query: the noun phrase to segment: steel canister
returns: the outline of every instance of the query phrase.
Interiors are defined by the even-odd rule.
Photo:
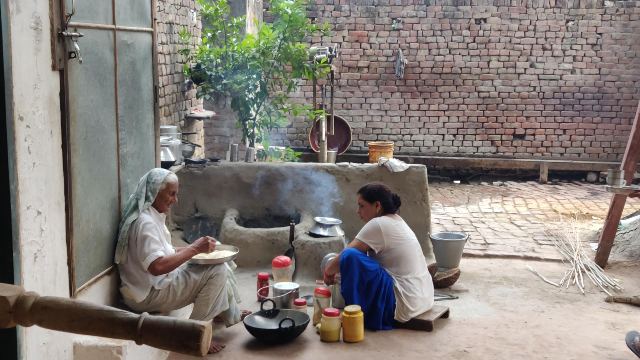
[[[299,284],[292,282],[278,282],[273,285],[273,294],[274,294],[273,298],[276,304],[276,308],[283,309],[292,309],[295,299],[299,298]]]
[[[332,285],[331,290],[332,297],[331,298],[331,306],[334,308],[343,309],[345,306],[345,302],[343,296],[342,298],[341,289],[341,276],[339,273],[335,275],[335,283]]]

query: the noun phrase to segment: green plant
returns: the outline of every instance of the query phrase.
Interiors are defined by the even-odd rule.
[[[292,149],[287,147],[283,147],[269,146],[268,145],[263,149],[259,149],[256,154],[257,160],[265,162],[275,162],[286,161],[297,162],[301,154],[300,152],[297,152]]]
[[[288,124],[288,116],[307,116],[313,120],[319,113],[308,104],[297,104],[290,99],[290,94],[296,90],[300,80],[325,77],[329,70],[329,63],[309,61],[309,37],[327,33],[327,25],[315,25],[306,15],[307,3],[303,0],[271,0],[272,23],[258,23],[256,34],[245,34],[245,17],[232,17],[227,0],[197,0],[200,6],[203,23],[201,42],[193,52],[187,47],[179,51],[188,58],[183,71],[198,85],[197,91],[198,97],[230,99],[230,107],[237,113],[244,140],[249,146],[268,141],[269,130]],[[188,32],[183,31],[179,34],[186,44],[191,40]]]

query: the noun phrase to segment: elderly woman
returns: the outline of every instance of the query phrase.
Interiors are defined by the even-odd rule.
[[[194,304],[190,319],[209,321],[218,316],[228,326],[238,323],[243,315],[238,308],[239,298],[231,269],[225,264],[214,266],[185,265],[196,254],[213,252],[216,242],[214,238],[206,236],[198,239],[185,248],[174,248],[171,244],[171,236],[165,224],[167,210],[178,200],[178,177],[173,173],[164,169],[157,168],[151,170],[140,179],[135,193],[128,198],[120,225],[114,262],[118,265],[121,281],[120,290],[126,305],[137,311],[159,311],[163,312],[178,309],[192,303]],[[212,342],[209,352],[219,351],[225,346]]]
[[[364,313],[365,325],[370,330],[386,330],[398,326],[427,311],[434,305],[434,291],[432,282],[421,247],[414,233],[397,213],[401,203],[399,196],[391,191],[385,184],[371,183],[360,188],[357,193],[358,216],[366,223],[357,235],[337,257],[326,266],[324,275],[325,283],[332,284],[336,273],[341,272],[341,291],[346,303],[360,305]]]

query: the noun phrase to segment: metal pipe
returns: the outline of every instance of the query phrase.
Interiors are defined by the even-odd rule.
[[[313,104],[313,109],[314,113],[317,109],[317,80],[315,76],[312,77],[312,78]],[[315,119],[315,113],[314,114],[314,121]]]
[[[319,143],[319,161],[320,163],[324,163],[328,162],[327,155],[327,142],[326,138],[327,126],[327,121],[326,116],[322,116],[320,119],[320,133],[322,134],[322,138],[320,142]]]
[[[328,162],[327,155],[327,120],[326,115],[327,114],[323,113],[320,118],[320,127],[319,156],[319,162],[324,163]],[[326,89],[324,83],[321,87],[321,105],[322,110],[325,110],[325,93]]]
[[[331,135],[335,135],[334,109],[334,71],[333,66],[331,66],[330,75],[330,113],[331,115],[329,129],[329,134]]]
[[[71,22],[67,25],[71,28],[80,28],[102,30],[114,30],[125,31],[140,32],[144,32],[153,33],[153,28],[124,26],[108,24],[99,24],[79,22]]]

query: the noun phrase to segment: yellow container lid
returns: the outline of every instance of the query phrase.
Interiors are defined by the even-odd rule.
[[[349,315],[355,315],[361,312],[361,306],[357,305],[349,305],[344,308],[344,314]]]

